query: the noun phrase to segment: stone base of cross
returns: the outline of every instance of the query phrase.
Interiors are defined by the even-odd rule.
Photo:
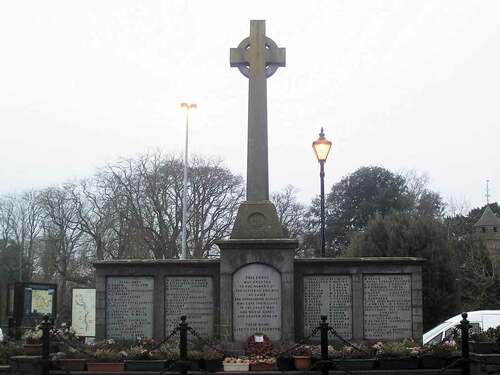
[[[231,239],[280,239],[284,238],[283,231],[279,221],[275,206],[272,202],[267,200],[265,201],[248,201],[244,202],[240,205],[231,235]]]

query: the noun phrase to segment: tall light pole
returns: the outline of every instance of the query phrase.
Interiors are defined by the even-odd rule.
[[[189,114],[190,110],[198,108],[195,103],[189,103],[181,102],[181,108],[185,109],[186,113],[186,123],[185,142],[184,165],[183,189],[182,198],[182,248],[181,259],[188,259],[187,244],[187,195],[188,173],[188,138],[189,118]]]
[[[328,156],[332,143],[326,139],[324,133],[323,128],[321,128],[321,131],[317,140],[312,143],[312,146],[318,161],[320,164],[320,187],[321,225],[321,256],[325,258],[325,207],[324,184],[324,164]]]

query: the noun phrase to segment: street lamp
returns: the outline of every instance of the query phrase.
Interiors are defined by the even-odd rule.
[[[182,194],[182,248],[181,259],[188,259],[187,246],[187,201],[188,165],[188,138],[189,118],[189,114],[190,110],[197,108],[197,105],[193,103],[189,103],[181,102],[181,108],[185,109],[186,113],[186,125],[185,142],[184,165],[183,191]]]
[[[325,138],[323,128],[321,128],[321,131],[317,140],[312,143],[312,146],[316,156],[320,164],[320,195],[321,217],[321,256],[325,258],[325,208],[324,185],[324,164],[328,156],[332,143]]]

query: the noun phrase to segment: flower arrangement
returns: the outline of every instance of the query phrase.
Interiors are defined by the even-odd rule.
[[[176,345],[168,343],[163,343],[160,347],[150,351],[151,358],[157,360],[168,360],[175,361],[179,359],[180,358],[180,354],[178,345]]]
[[[495,328],[490,328],[486,330],[472,335],[471,338],[472,341],[483,342],[490,342],[498,344],[500,344],[500,326],[499,326]]]
[[[29,329],[24,332],[23,336],[23,340],[24,340],[26,344],[40,344],[41,342],[42,336],[43,334],[41,329],[35,328],[33,329]]]
[[[226,357],[223,363],[224,371],[248,371],[249,369],[250,363],[249,359],[245,358],[231,357]]]
[[[95,353],[95,358],[97,362],[118,362],[125,358],[126,357],[126,353],[121,351],[119,352],[115,350],[111,349],[97,349]]]
[[[131,346],[127,351],[127,359],[132,360],[146,360],[151,359],[151,353],[141,345],[134,345],[136,346]]]
[[[245,348],[245,354],[250,357],[261,356],[269,356],[272,351],[272,345],[267,335],[257,335],[262,337],[262,342],[256,341],[256,335],[252,335],[247,338]]]
[[[333,349],[331,355],[329,352],[329,356],[337,359],[367,359],[375,357],[375,349],[362,344],[357,344],[355,345],[345,345],[338,351]]]
[[[311,356],[312,352],[311,347],[307,345],[300,345],[293,350],[292,353],[293,356]]]
[[[422,350],[422,354],[432,354],[433,356],[445,358],[452,356],[458,352],[459,352],[459,348],[457,344],[454,340],[449,340],[438,344],[425,346]]]
[[[383,342],[378,342],[371,347],[374,349],[378,358],[388,358],[415,357],[419,355],[422,349],[412,338],[408,338],[401,341],[394,341],[382,343]]]
[[[205,346],[202,351],[204,361],[205,360],[223,360],[224,356],[223,352],[221,350],[217,350],[213,347]]]

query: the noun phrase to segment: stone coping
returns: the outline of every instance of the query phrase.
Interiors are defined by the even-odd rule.
[[[393,263],[402,264],[424,264],[427,260],[423,258],[409,257],[340,257],[332,258],[326,257],[324,258],[295,258],[294,263],[306,263],[353,264],[374,264]],[[207,264],[216,264],[220,262],[219,258],[213,259],[189,259],[185,260],[177,259],[162,259],[158,260],[150,259],[124,259],[100,261],[95,261],[93,266],[110,265],[116,265],[120,264],[127,265],[144,265],[167,264],[184,264],[188,265]],[[243,240],[245,241],[259,241],[257,240]],[[284,240],[276,240],[280,242]],[[237,241],[243,241],[241,240],[234,240]],[[269,242],[269,240],[264,241]]]
[[[180,264],[193,265],[210,263],[217,264],[220,262],[219,258],[215,259],[189,259],[185,260],[181,259],[157,259],[159,260],[151,259],[128,259],[106,260],[96,261],[92,264],[95,266],[124,264],[122,265],[144,265],[167,264]]]
[[[293,263],[337,263],[342,264],[346,263],[351,264],[351,263],[374,264],[388,263],[409,264],[422,264],[428,261],[424,258],[410,257],[342,257],[330,258],[326,257],[324,258],[295,258]]]
[[[439,370],[437,369],[418,369],[414,370],[350,370],[349,373],[359,375],[381,375],[385,374],[396,375],[436,375]],[[179,375],[178,371],[159,372],[139,371],[109,372],[91,372],[87,371],[79,372],[55,371],[50,371],[50,375],[66,375],[69,373],[75,375],[109,375],[113,374],[130,375],[159,375],[163,374],[174,375]],[[242,375],[246,374],[253,375],[278,375],[282,374],[299,375],[304,375],[304,373],[311,375],[320,375],[321,371],[295,371],[280,372],[282,371],[256,371],[234,372],[226,372],[222,371],[209,374],[220,375]],[[449,369],[444,373],[447,375],[462,375],[462,369]],[[347,371],[341,371],[329,370],[328,373],[334,375],[345,375]],[[187,374],[194,375],[207,374],[203,371],[188,371]]]

